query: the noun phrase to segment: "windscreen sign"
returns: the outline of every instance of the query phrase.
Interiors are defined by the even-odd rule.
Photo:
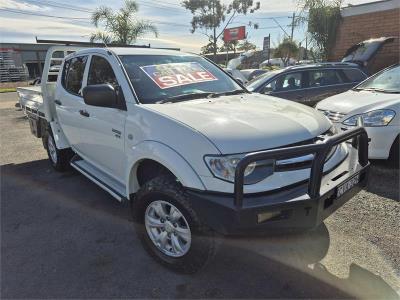
[[[218,80],[215,76],[198,63],[196,62],[186,62],[182,63],[174,63],[155,65],[142,66],[141,68],[161,89],[165,89],[179,86],[191,84],[211,81]]]

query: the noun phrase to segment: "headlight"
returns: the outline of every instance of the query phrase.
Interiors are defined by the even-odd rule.
[[[364,126],[368,127],[387,126],[391,121],[394,117],[396,113],[392,110],[376,110],[374,111],[368,112],[363,114],[355,115],[343,121],[343,124],[349,126],[356,126],[357,122],[357,120],[360,116],[363,120]]]
[[[237,166],[240,161],[245,155],[241,154],[242,155],[220,156],[205,156],[205,161],[210,170],[215,177],[231,182],[234,182],[235,176],[235,171]],[[273,174],[274,164],[274,160],[264,160],[251,163],[246,167],[244,174],[244,184],[253,184],[261,181],[272,174]]]

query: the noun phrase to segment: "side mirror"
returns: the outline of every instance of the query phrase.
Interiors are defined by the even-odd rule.
[[[113,108],[117,108],[117,94],[114,88],[109,84],[98,84],[96,85],[90,85],[85,87],[82,92],[83,93],[83,97],[85,104],[93,106]]]

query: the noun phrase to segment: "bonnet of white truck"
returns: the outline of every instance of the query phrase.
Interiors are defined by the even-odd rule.
[[[213,229],[226,234],[239,233],[250,230],[266,230],[274,228],[307,228],[316,226],[358,192],[367,183],[368,157],[368,138],[365,130],[361,127],[339,134],[335,133],[329,120],[316,110],[293,102],[262,95],[251,94],[215,65],[201,57],[190,55],[121,55],[120,58],[140,102],[154,112],[184,124],[205,136],[220,151],[218,155],[201,154],[211,176],[200,176],[207,190],[203,191],[187,189],[193,206]]]

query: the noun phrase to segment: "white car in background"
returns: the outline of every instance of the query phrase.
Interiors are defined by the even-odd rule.
[[[330,97],[318,103],[316,109],[322,112],[336,125],[337,129],[344,131],[355,127],[358,119],[361,117],[368,134],[370,140],[369,147],[369,159],[391,159],[398,164],[399,160],[400,112],[400,65],[396,64],[370,77],[349,91]]]

